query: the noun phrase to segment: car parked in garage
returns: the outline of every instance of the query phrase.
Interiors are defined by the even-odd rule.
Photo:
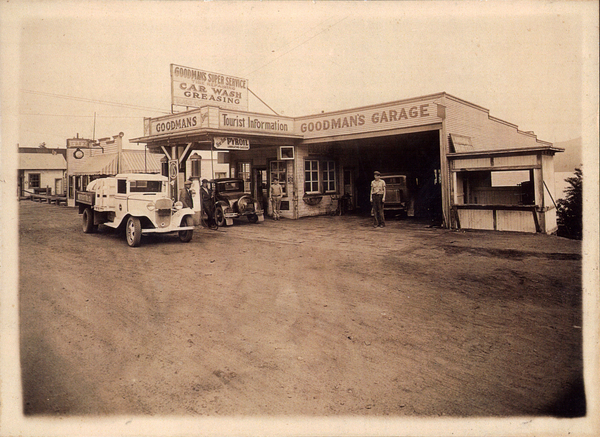
[[[381,178],[386,184],[386,197],[384,205],[384,213],[392,213],[402,217],[407,217],[411,203],[411,194],[408,185],[408,174],[403,174],[395,173],[393,174],[382,174]]]
[[[264,221],[264,212],[260,204],[248,193],[244,191],[244,180],[236,178],[219,178],[209,181],[215,197],[215,221],[218,226],[228,226],[233,224],[233,219],[245,216],[251,223],[255,223]]]

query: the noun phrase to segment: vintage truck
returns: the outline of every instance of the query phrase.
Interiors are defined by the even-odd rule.
[[[157,233],[178,233],[179,239],[183,242],[189,242],[192,238],[194,226],[193,221],[194,210],[187,208],[183,208],[182,202],[174,202],[168,195],[168,180],[165,176],[153,174],[119,174],[114,177],[97,179],[88,184],[86,191],[77,191],[75,198],[76,205],[82,215],[83,233],[89,233],[94,232],[100,224],[117,229],[124,229],[128,245],[132,247],[140,246],[142,234]]]

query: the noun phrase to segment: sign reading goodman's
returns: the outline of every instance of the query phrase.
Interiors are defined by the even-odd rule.
[[[248,110],[248,83],[247,79],[240,78],[177,65],[171,63],[171,75],[172,105],[176,105],[197,108],[209,105],[227,109]]]

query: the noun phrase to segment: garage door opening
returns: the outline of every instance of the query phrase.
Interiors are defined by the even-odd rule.
[[[441,175],[440,166],[439,131],[432,131],[353,141],[352,145],[344,145],[339,149],[341,153],[345,154],[344,159],[349,165],[354,162],[356,169],[356,211],[360,214],[369,215],[371,208],[369,199],[370,183],[373,179],[373,171],[379,171],[383,174],[405,176],[409,204],[408,213],[400,216],[433,222],[438,224],[442,224]],[[351,156],[347,156],[347,152],[352,152]]]

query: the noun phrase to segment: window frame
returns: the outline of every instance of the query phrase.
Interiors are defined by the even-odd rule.
[[[269,176],[269,184],[272,184],[274,177],[277,177],[279,182],[282,187],[283,197],[287,197],[287,161],[281,160],[273,160],[269,162],[268,178]],[[274,163],[276,166],[275,170],[273,167]]]
[[[337,193],[337,181],[336,162],[333,160],[322,160],[323,166],[322,172],[323,178],[322,180],[324,193]],[[329,168],[331,164],[334,168]],[[331,185],[333,185],[333,189],[331,189]]]
[[[29,188],[41,188],[41,173],[28,173],[28,184]],[[34,179],[37,179],[36,184],[33,184]]]
[[[308,158],[304,160],[304,190],[305,194],[322,194],[320,181],[321,177],[320,172],[320,159],[308,159]],[[316,169],[312,168],[312,163],[316,163]],[[311,168],[307,169],[307,164],[310,164]],[[312,179],[316,174],[316,181]],[[313,184],[316,184],[316,190],[312,189],[315,188]],[[310,178],[306,177],[310,174]],[[308,186],[311,189],[307,189]]]

